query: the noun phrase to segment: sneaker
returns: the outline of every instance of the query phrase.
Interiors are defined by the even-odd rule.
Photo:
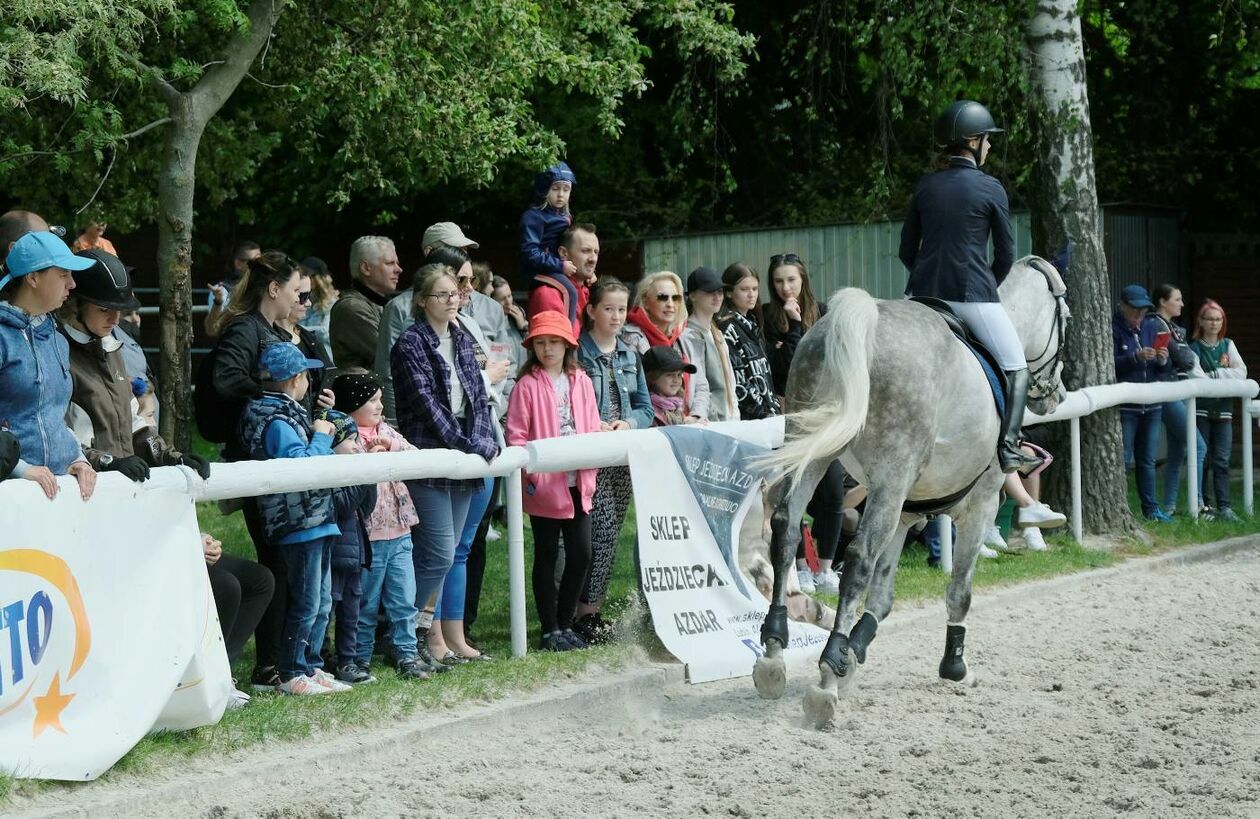
[[[322,669],[316,669],[310,676],[316,683],[326,688],[331,692],[336,693],[350,691],[353,687],[345,683],[338,680],[332,675]]]
[[[989,557],[996,556],[996,554],[984,555],[985,547],[993,547],[999,549],[1003,549],[1007,548],[1008,544],[1002,536],[998,526],[995,524],[989,527],[986,531],[982,543],[981,556]],[[987,550],[992,552],[992,548]]]
[[[1209,506],[1203,506],[1200,510],[1198,519],[1211,522],[1217,519],[1215,511]]]
[[[1172,518],[1160,508],[1156,508],[1145,517],[1150,521],[1158,523],[1167,523],[1172,522]]]
[[[1048,547],[1040,529],[1035,527],[1024,529],[1022,535],[1025,546],[1030,551],[1046,551]]]
[[[331,689],[321,685],[309,676],[299,675],[285,682],[278,683],[275,690],[280,693],[301,696],[309,696],[330,693]]]
[[[801,592],[813,594],[816,590],[813,573],[807,568],[797,569],[798,582]]]
[[[1065,525],[1067,520],[1065,515],[1052,509],[1044,503],[1037,502],[1028,507],[1017,507],[1015,511],[1015,526],[1022,529],[1031,528],[1056,528]]]
[[[979,556],[983,558],[991,559],[999,557],[998,552],[988,546],[981,544],[979,551]]]
[[[839,591],[839,578],[835,571],[829,569],[822,572],[814,573],[812,577],[815,589],[819,593],[823,593],[833,595],[838,595]]]
[[[554,632],[543,634],[540,639],[540,651],[561,652],[573,650],[574,647],[564,638],[562,630]]]
[[[282,684],[277,670],[274,666],[256,667],[251,677],[251,688],[256,691],[274,691]]]
[[[249,704],[251,700],[250,695],[238,689],[234,689],[230,694],[226,704],[226,710],[235,710],[243,708]]]
[[[367,665],[361,665],[352,661],[339,666],[336,673],[336,678],[341,681],[352,685],[369,683],[377,681],[375,677],[371,675]]]
[[[589,648],[589,644],[572,629],[564,629],[559,633],[562,639],[569,643],[570,647],[575,650],[580,650]]]
[[[581,639],[589,645],[605,644],[612,641],[614,628],[611,624],[603,620],[601,614],[597,612],[585,615],[577,619],[574,623],[572,629]]]
[[[487,528],[486,537],[486,542],[494,542],[500,540],[501,536],[500,534],[493,525],[492,525]]]
[[[421,680],[428,679],[430,675],[419,657],[411,657],[398,661],[396,668],[399,676],[408,679],[416,679]]]
[[[1240,522],[1241,518],[1229,507],[1220,507],[1216,515],[1217,520],[1229,522]]]

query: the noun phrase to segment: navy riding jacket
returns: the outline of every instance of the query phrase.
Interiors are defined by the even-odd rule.
[[[917,186],[902,230],[899,257],[911,274],[906,290],[909,295],[959,302],[998,302],[997,288],[1008,274],[1014,260],[1014,240],[1010,224],[1008,197],[1000,182],[980,170],[970,157],[951,157],[947,168],[923,177]],[[987,247],[991,233],[995,254],[991,265],[987,259]]]

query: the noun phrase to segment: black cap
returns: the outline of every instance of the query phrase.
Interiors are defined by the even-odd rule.
[[[131,288],[130,273],[135,269],[124,265],[117,257],[103,250],[94,248],[80,251],[75,255],[93,260],[97,263],[87,270],[73,272],[75,287],[73,294],[81,300],[111,310],[131,311],[141,307]]]
[[[646,373],[659,373],[682,372],[693,374],[697,372],[697,368],[684,360],[680,354],[671,346],[653,346],[642,356],[643,366]]]
[[[325,261],[318,257],[312,256],[308,256],[301,260],[300,267],[303,268],[313,276],[328,277],[331,275]]]
[[[381,382],[371,373],[343,373],[334,380],[332,388],[336,397],[335,404],[335,409],[345,413],[351,413],[357,410],[369,401],[374,394],[382,389]]]
[[[709,293],[721,291],[724,287],[720,274],[710,267],[701,266],[692,271],[687,279],[686,288],[688,294],[699,292]]]

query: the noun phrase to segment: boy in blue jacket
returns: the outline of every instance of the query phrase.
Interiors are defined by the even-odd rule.
[[[572,222],[568,201],[576,181],[575,174],[565,162],[559,162],[536,176],[533,189],[533,205],[522,214],[520,221],[520,257],[525,277],[529,282],[531,290],[537,287],[553,287],[566,291],[570,323],[575,320],[579,297],[570,277],[578,272],[574,263],[559,256],[560,237]]]
[[[281,634],[281,651],[278,669],[281,681],[276,690],[291,695],[311,695],[350,690],[349,686],[323,671],[320,654],[331,608],[331,561],[333,548],[341,533],[336,523],[332,489],[322,489],[259,496],[258,505],[267,540],[278,545],[284,557],[289,590],[288,605]],[[254,459],[297,458],[331,455],[333,425],[325,420],[312,421],[300,402],[309,388],[307,369],[322,367],[322,362],[307,358],[294,343],[278,342],[265,346],[259,355],[257,376],[262,385],[263,395],[248,402],[242,413],[238,434],[244,451]]]

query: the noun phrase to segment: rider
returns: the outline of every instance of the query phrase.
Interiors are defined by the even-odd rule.
[[[1020,340],[999,299],[997,289],[1010,270],[1015,255],[1007,194],[999,181],[980,170],[988,155],[991,135],[1001,133],[989,111],[979,103],[965,99],[949,105],[934,122],[934,137],[949,157],[944,169],[924,176],[917,186],[902,231],[899,256],[911,273],[906,293],[918,297],[933,297],[945,301],[995,357],[1006,375],[1007,385],[998,456],[1003,473],[1038,465],[1039,460],[1020,451],[1019,434],[1031,377]],[[993,263],[987,262],[987,245],[991,234],[994,248]]]

